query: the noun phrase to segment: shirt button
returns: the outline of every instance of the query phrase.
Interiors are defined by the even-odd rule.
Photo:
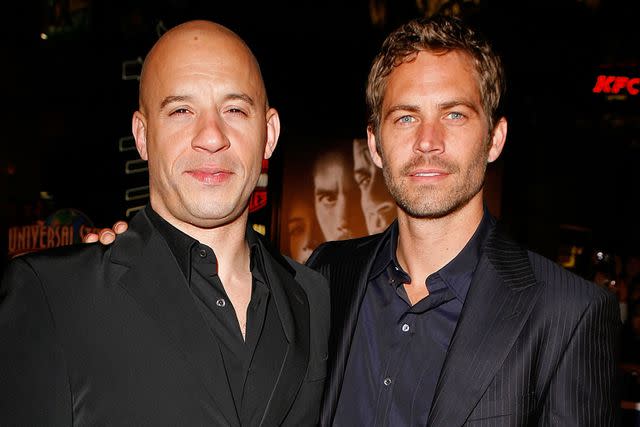
[[[410,330],[410,326],[406,323],[402,325],[402,331],[404,332],[408,332]]]
[[[205,258],[207,254],[206,251],[207,250],[202,249],[199,251],[199,255],[201,258]]]
[[[383,383],[385,386],[389,386],[392,382],[393,381],[389,378],[385,378],[383,381]]]
[[[223,299],[221,298],[216,301],[216,305],[219,307],[224,307],[226,305],[226,301]]]

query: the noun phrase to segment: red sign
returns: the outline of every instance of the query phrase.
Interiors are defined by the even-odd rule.
[[[595,85],[592,90],[593,93],[617,94],[626,92],[630,95],[637,95],[640,91],[640,77],[615,76],[599,75]]]

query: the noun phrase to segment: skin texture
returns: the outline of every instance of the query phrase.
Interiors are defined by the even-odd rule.
[[[397,254],[400,263],[414,280],[404,286],[414,304],[428,294],[424,280],[428,275],[444,266],[464,247],[478,225],[483,215],[482,187],[487,163],[497,159],[503,149],[507,127],[505,119],[500,119],[493,130],[488,129],[487,120],[482,105],[477,76],[467,55],[456,51],[437,54],[421,50],[412,61],[403,62],[391,72],[383,99],[379,146],[381,150],[376,149],[376,136],[368,129],[368,144],[374,163],[383,170],[385,181],[396,203],[400,230]]]
[[[395,204],[389,193],[385,184],[382,172],[374,163],[368,148],[367,140],[358,138],[353,140],[354,174],[354,178],[360,190],[360,197],[361,207],[365,218],[368,234],[374,234],[384,231],[396,217]]]
[[[248,202],[261,170],[261,161],[270,157],[277,143],[280,129],[279,117],[276,110],[268,106],[265,88],[257,61],[245,43],[227,28],[208,21],[191,21],[173,28],[162,36],[146,57],[140,81],[140,107],[132,117],[132,130],[140,157],[148,161],[150,181],[150,202],[155,211],[177,228],[214,248],[220,257],[229,249],[229,257],[241,260],[249,256],[236,257],[230,253],[236,251],[244,252],[244,230],[248,216]],[[128,227],[125,221],[117,221],[111,229],[102,229],[99,234],[88,234],[83,241],[109,244]],[[233,241],[237,244],[216,248],[216,241]]]
[[[481,192],[487,163],[496,159],[500,152],[488,140],[489,132],[486,126],[477,84],[473,79],[465,79],[466,75],[473,72],[469,58],[455,51],[440,56],[421,51],[413,61],[400,65],[391,74],[383,105],[382,152],[376,154],[379,165],[384,164],[383,170],[386,182],[393,197],[407,214],[415,217],[436,218],[445,216],[464,206]]]
[[[246,220],[248,200],[260,174],[262,159],[271,157],[279,132],[279,119],[276,111],[268,108],[265,89],[257,62],[245,44],[233,33],[224,27],[204,21],[194,21],[175,28],[157,43],[146,58],[141,78],[140,109],[133,115],[132,129],[140,156],[149,163],[151,205],[158,213],[178,228],[191,231],[228,225],[242,217]]]

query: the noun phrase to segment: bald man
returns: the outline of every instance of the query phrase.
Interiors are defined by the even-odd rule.
[[[123,425],[296,426],[317,424],[320,400],[326,373],[329,303],[327,283],[319,274],[275,252],[248,224],[248,199],[258,180],[262,160],[271,157],[281,130],[277,111],[269,107],[258,63],[246,44],[229,29],[208,21],[191,21],[173,28],[160,38],[145,59],[140,84],[139,110],[132,115],[132,130],[139,154],[149,165],[150,204],[133,218],[128,231],[111,246],[93,244],[55,249],[16,258],[7,266],[0,290],[0,425]]]

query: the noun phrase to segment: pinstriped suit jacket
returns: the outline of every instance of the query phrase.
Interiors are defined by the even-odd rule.
[[[480,426],[616,426],[619,418],[616,376],[620,314],[615,296],[541,256],[523,249],[495,226],[486,243],[467,296],[438,381],[428,423],[431,427]],[[363,238],[326,243],[317,248],[307,264],[325,275],[331,283],[331,308],[330,367],[321,416],[322,426],[331,426],[338,398],[349,399],[340,392],[352,340],[370,269],[383,234]]]

